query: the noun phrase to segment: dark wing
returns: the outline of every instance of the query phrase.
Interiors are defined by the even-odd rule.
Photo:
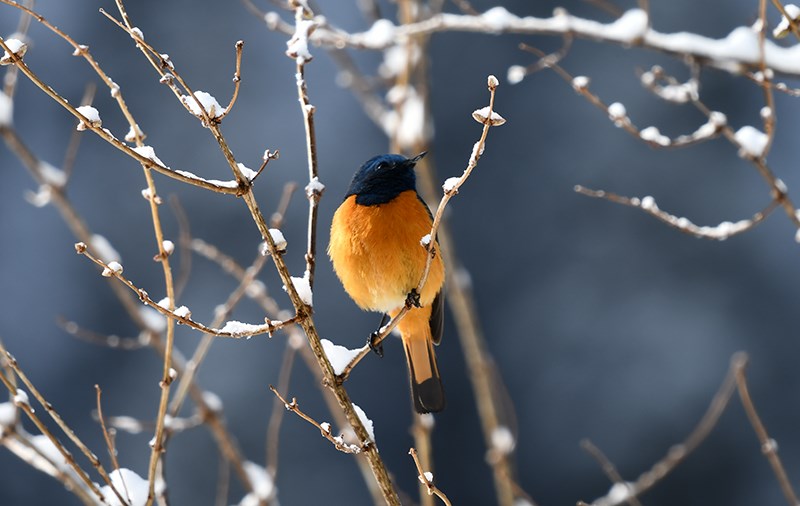
[[[444,304],[444,286],[441,291],[436,296],[432,304],[431,309],[430,326],[433,343],[437,345],[440,343],[443,334]]]
[[[432,311],[430,319],[430,326],[433,343],[437,345],[441,342],[441,340],[443,333],[443,326],[444,294],[444,286],[436,296],[432,305]],[[417,197],[422,204],[433,222],[433,216],[427,204],[417,192]],[[438,246],[438,238],[435,245]]]

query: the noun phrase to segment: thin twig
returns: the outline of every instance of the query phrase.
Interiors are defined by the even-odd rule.
[[[102,391],[99,385],[95,384],[96,394],[97,414],[108,452],[114,468],[117,472],[121,482],[125,496],[130,503],[130,494],[127,488],[127,485],[121,473],[113,438],[106,426],[105,420],[103,415],[101,399]]]
[[[775,440],[770,437],[757,412],[751,398],[747,384],[745,367],[744,365],[736,370],[736,383],[739,395],[749,420],[761,445],[761,450],[770,464],[789,506],[796,506],[800,503],[788,477],[785,469],[778,455],[778,446]]]
[[[630,487],[621,476],[615,466],[601,450],[588,439],[585,439],[580,442],[581,447],[597,461],[603,471],[616,486]],[[627,499],[627,503],[631,506],[641,506],[640,502],[636,496],[629,493]]]
[[[296,57],[296,81],[297,93],[304,121],[309,184],[306,188],[306,193],[309,203],[307,235],[307,248],[305,256],[306,270],[309,285],[313,290],[316,259],[316,254],[318,206],[324,187],[319,184],[318,173],[318,160],[314,119],[315,108],[310,102],[305,77],[305,59],[301,57]],[[297,8],[298,23],[302,21],[303,8]]]
[[[122,337],[111,334],[110,335],[102,334],[83,328],[75,322],[67,320],[62,317],[57,317],[56,322],[65,332],[74,337],[83,341],[97,345],[115,349],[128,350],[137,350],[148,346],[150,341],[147,333],[142,332],[139,337]]]
[[[766,37],[768,24],[766,16],[767,6],[767,0],[759,0],[759,23],[760,27],[758,35],[758,42],[760,73],[760,84],[763,91],[765,106],[761,115],[765,132],[767,136],[767,141],[762,153],[762,158],[767,156],[774,141],[776,116],[777,112],[775,108],[773,91],[771,86],[772,76],[772,70],[768,68],[766,61]]]
[[[672,471],[703,442],[714,427],[725,410],[732,396],[736,390],[736,379],[739,371],[746,366],[748,359],[747,353],[740,352],[733,355],[728,372],[719,389],[713,398],[704,415],[686,439],[681,443],[670,448],[665,456],[645,472],[640,475],[635,482],[629,484],[628,492],[624,497],[607,495],[597,499],[590,504],[594,506],[616,506],[626,501],[629,495],[639,496],[659,482]]]
[[[285,409],[294,413],[319,429],[322,436],[332,443],[336,449],[344,453],[355,454],[363,453],[364,448],[358,445],[345,443],[342,436],[333,436],[330,429],[330,425],[326,422],[320,423],[302,411],[299,407],[295,398],[290,402],[285,399],[277,390],[274,386],[270,385],[270,389],[274,394],[284,405]]]
[[[413,418],[414,420],[411,430],[414,439],[415,449],[419,447],[418,454],[418,459],[415,455],[415,461],[419,461],[418,467],[432,471],[434,470],[433,463],[433,451],[431,441],[431,435],[435,423],[433,414],[428,413],[424,414],[415,413]],[[426,482],[420,481],[420,500],[422,506],[433,506],[433,496],[429,493],[430,485]]]
[[[444,493],[434,485],[432,478],[432,474],[424,471],[417,454],[416,450],[412,447],[409,451],[409,453],[412,457],[417,468],[419,481],[427,488],[428,495],[435,495],[442,500],[445,506],[452,506],[452,504]]]
[[[0,342],[0,354],[4,355],[10,367],[25,386],[41,405],[66,436],[79,448],[99,474],[105,483],[110,486],[119,500],[124,502],[123,498],[113,485],[108,474],[97,457],[75,434],[53,407],[30,381],[19,366],[16,360]],[[81,479],[100,499],[101,503],[105,501],[103,495],[94,483],[76,462],[73,457],[35,414],[33,409],[28,402],[17,402],[17,407],[23,410],[42,433],[50,440]],[[13,385],[4,375],[0,375],[0,379],[11,393],[17,392]]]
[[[738,221],[734,223],[728,222],[723,222],[716,226],[700,226],[696,225],[684,217],[675,216],[660,209],[652,197],[626,197],[602,190],[594,190],[576,184],[574,191],[583,195],[606,200],[626,206],[638,208],[662,222],[684,233],[699,238],[717,240],[724,240],[750,230],[759,224],[775,210],[779,204],[778,200],[774,199],[761,211],[754,214],[751,218]]]
[[[242,54],[244,42],[240,39],[235,45],[236,56],[235,67],[235,71],[233,79],[234,85],[234,91],[230,101],[224,112],[217,118],[221,120],[230,113],[237,99],[241,81],[241,66]]]
[[[786,19],[789,25],[790,29],[797,39],[800,40],[800,29],[798,26],[798,22],[789,15],[786,11],[782,3],[778,0],[772,0],[773,4],[780,13],[783,18]]]
[[[279,461],[280,431],[281,424],[285,410],[280,398],[276,398],[273,403],[272,410],[267,428],[266,443],[266,469],[274,479],[277,475]],[[297,352],[290,339],[286,344],[279,374],[277,390],[282,391],[288,391],[293,366]]]
[[[192,252],[190,246],[192,240],[190,223],[187,215],[177,195],[170,195],[169,201],[176,219],[178,227],[179,263],[179,271],[175,283],[175,289],[176,297],[180,298],[189,280],[191,274],[192,256]]]
[[[205,333],[220,337],[239,339],[264,334],[271,334],[283,327],[297,323],[301,316],[295,316],[282,321],[274,321],[266,318],[264,324],[254,325],[234,331],[226,331],[209,327],[192,319],[184,314],[165,308],[151,298],[145,290],[139,288],[121,273],[116,271],[107,264],[90,253],[84,243],[78,242],[75,246],[77,253],[85,256],[109,273],[108,275],[119,280],[132,291],[137,294],[142,302],[170,319]]]
[[[61,167],[64,173],[66,182],[70,180],[82,138],[81,132],[76,129],[72,131],[67,149]],[[94,82],[90,82],[86,87],[81,101],[81,105],[91,105],[94,99],[97,87]]]

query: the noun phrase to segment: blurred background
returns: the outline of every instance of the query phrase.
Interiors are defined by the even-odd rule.
[[[748,351],[751,393],[765,425],[778,443],[790,480],[800,477],[800,391],[798,323],[798,246],[792,224],[780,211],[750,232],[723,242],[696,239],[669,228],[641,212],[573,193],[576,183],[632,196],[653,195],[661,208],[704,225],[747,218],[769,203],[769,190],[756,171],[724,138],[683,150],[654,150],[618,129],[552,72],[540,72],[511,87],[504,79],[509,65],[532,63],[536,58],[517,49],[521,41],[552,51],[561,45],[560,38],[443,33],[432,36],[430,60],[433,142],[431,152],[440,180],[460,174],[481,131],[469,113],[487,104],[486,75],[502,78],[495,107],[509,122],[491,131],[481,164],[450,205],[449,218],[458,253],[470,275],[482,329],[516,410],[518,482],[541,505],[571,504],[605,494],[610,485],[597,464],[578,445],[586,437],[604,450],[626,479],[634,479],[692,431],[718,387],[736,350]],[[104,389],[104,413],[152,420],[156,414],[162,362],[152,350],[119,351],[73,339],[56,324],[60,316],[100,333],[135,338],[137,332],[92,263],[73,253],[74,239],[53,207],[35,208],[23,196],[37,187],[16,157],[2,145],[0,197],[0,336],[34,383],[87,444],[107,461],[99,425],[92,418],[96,383]],[[238,160],[255,169],[266,147],[282,154],[257,181],[255,193],[266,214],[275,209],[285,182],[307,180],[302,116],[296,98],[294,61],[284,56],[286,35],[270,31],[240,3],[138,0],[126,6],[148,41],[170,56],[190,85],[226,103],[231,94],[235,41],[245,41],[240,97],[221,128]],[[380,318],[360,311],[344,293],[325,256],[328,225],[355,169],[367,158],[389,150],[386,136],[368,119],[350,90],[337,85],[337,68],[321,48],[305,74],[316,115],[320,178],[327,188],[321,201],[319,258],[314,299],[315,320],[322,336],[347,347],[361,346]],[[159,157],[168,165],[209,178],[230,179],[229,170],[209,132],[183,111],[124,33],[98,13],[98,6],[115,13],[113,2],[41,1],[36,10],[89,48],[116,83]],[[148,209],[139,191],[146,186],[139,165],[87,132],[67,192],[94,232],[104,235],[121,255],[126,275],[158,300],[165,294]],[[708,439],[661,484],[641,498],[645,504],[780,504],[783,496],[736,397]],[[449,314],[443,343],[437,350],[448,396],[448,409],[437,416],[433,438],[437,484],[455,504],[494,504],[495,494],[462,351]],[[271,339],[217,340],[199,375],[200,384],[223,399],[227,424],[248,459],[264,464],[265,431],[286,338],[279,334]],[[682,80],[689,74],[681,63],[659,53],[577,40],[563,67],[592,79],[592,90],[607,102],[623,101],[633,122],[672,136],[692,132],[706,119],[691,106],[663,103],[641,87],[635,72],[658,63]],[[283,422],[278,483],[281,504],[371,504],[353,457],[339,453],[307,423],[289,414]],[[391,340],[382,359],[370,354],[346,383],[351,396],[373,420],[380,451],[401,489],[416,498],[416,471],[406,451],[413,444],[405,364],[399,341]],[[177,195],[189,218],[193,235],[213,244],[245,266],[256,256],[259,236],[243,202],[155,176],[161,196]],[[172,504],[214,504],[219,456],[210,434],[201,427],[172,438],[166,458]],[[23,77],[15,99],[14,124],[23,140],[44,160],[59,166],[76,121]],[[651,2],[652,26],[662,32],[688,31],[718,38],[757,19],[757,1],[703,2]],[[34,22],[26,63],[71,103],[78,103],[88,82],[99,80],[66,44]],[[27,506],[79,503],[62,485],[1,450],[0,505]],[[724,112],[733,128],[761,124],[762,91],[746,79],[704,69],[700,96],[712,109]],[[205,323],[237,284],[214,264],[195,256],[190,281],[181,300]],[[777,136],[768,163],[793,191],[798,186],[795,99],[777,93]],[[287,261],[295,276],[304,269],[307,203],[301,193],[290,204],[283,231],[289,243]],[[503,0],[502,5],[517,15],[549,16],[557,5],[579,15],[609,22],[611,16],[586,2]],[[313,376],[298,363],[288,392],[315,418],[330,421]],[[120,463],[145,477],[152,432],[117,437]],[[337,26],[358,32],[370,27],[353,2],[319,0],[321,11]],[[121,138],[129,128],[102,86],[95,101],[106,127]],[[0,5],[0,34],[11,35],[18,21],[17,10]],[[200,339],[197,333],[178,326],[176,345],[188,355]],[[258,323],[264,315],[249,301],[236,309],[233,319]],[[352,52],[357,64],[370,74],[381,61],[380,53]],[[269,266],[261,277],[282,306],[289,304]],[[178,223],[169,206],[161,206],[167,236],[177,241]],[[476,10],[485,11],[500,2],[472,0]],[[234,485],[228,502],[238,503],[242,492]],[[380,2],[393,20],[397,5]]]

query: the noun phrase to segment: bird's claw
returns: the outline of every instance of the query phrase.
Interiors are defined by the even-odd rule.
[[[420,295],[416,289],[417,288],[413,288],[407,295],[405,303],[406,307],[410,309],[413,307],[417,307],[417,308],[421,307],[420,300]]]
[[[384,354],[382,342],[377,340],[380,332],[376,331],[371,333],[368,339],[367,343],[370,349],[377,355],[382,358]]]

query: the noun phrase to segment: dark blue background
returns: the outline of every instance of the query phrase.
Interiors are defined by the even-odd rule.
[[[749,351],[751,392],[767,427],[778,442],[790,478],[800,475],[798,344],[798,248],[791,223],[779,212],[753,231],[724,242],[700,241],[665,226],[640,212],[574,194],[575,183],[636,196],[653,195],[661,207],[703,225],[746,218],[767,204],[770,192],[757,173],[725,139],[680,151],[653,150],[621,131],[556,76],[545,71],[511,87],[504,80],[508,66],[534,61],[516,47],[521,40],[554,50],[559,39],[448,33],[432,37],[430,60],[433,122],[437,133],[431,150],[442,180],[461,173],[480,129],[469,114],[486,103],[486,74],[501,76],[496,108],[509,122],[491,133],[482,163],[451,205],[450,221],[460,256],[469,271],[485,336],[517,411],[519,483],[541,504],[572,504],[604,494],[610,486],[599,468],[577,445],[582,438],[592,438],[631,480],[686,436],[703,413],[737,349]],[[91,263],[73,253],[74,240],[53,207],[33,208],[22,197],[36,185],[6,147],[0,148],[0,288],[0,336],[32,379],[76,431],[100,455],[105,456],[99,425],[92,421],[96,382],[104,389],[104,412],[152,419],[156,411],[161,363],[153,351],[121,352],[73,340],[55,325],[58,314],[100,332],[131,336],[136,332]],[[246,41],[239,103],[222,128],[238,160],[255,169],[265,148],[280,149],[281,156],[258,181],[255,192],[264,211],[275,209],[284,181],[306,181],[306,163],[302,119],[296,99],[294,63],[284,55],[286,36],[269,32],[238,2],[130,1],[129,12],[150,43],[169,55],[190,83],[226,102],[230,94],[235,40]],[[126,36],[96,11],[99,6],[114,12],[113,2],[41,1],[38,10],[85,45],[120,86],[135,117],[165,164],[210,178],[229,179],[229,171],[211,135],[182,110]],[[387,150],[387,141],[348,91],[335,85],[336,68],[320,48],[311,48],[316,57],[307,70],[308,91],[315,106],[321,178],[328,188],[321,202],[319,263],[315,294],[315,320],[323,336],[351,348],[361,344],[377,322],[377,315],[361,313],[344,293],[324,257],[328,224],[353,172],[366,158]],[[139,165],[87,133],[68,193],[94,232],[105,235],[121,254],[126,274],[155,298],[163,296],[162,270],[151,259],[156,250]],[[645,499],[647,504],[780,504],[782,495],[736,398],[706,443]],[[449,314],[445,339],[438,351],[448,393],[449,409],[435,418],[436,481],[455,504],[491,504],[495,496],[462,354]],[[263,464],[266,424],[285,338],[217,341],[198,379],[223,399],[228,423],[247,458]],[[592,89],[608,102],[623,101],[633,121],[672,136],[692,131],[705,120],[692,106],[662,103],[640,87],[634,71],[658,63],[685,79],[686,69],[665,55],[578,40],[564,66],[572,72],[592,77]],[[278,483],[282,505],[370,503],[352,456],[340,454],[304,422],[290,415],[284,422]],[[389,342],[383,361],[371,355],[347,382],[352,397],[373,419],[381,453],[403,490],[416,495],[416,472],[406,450],[412,445],[405,366],[399,345]],[[245,265],[256,253],[258,234],[243,202],[156,177],[160,195],[177,194],[189,214],[194,235],[213,243]],[[209,434],[200,428],[173,438],[166,458],[173,504],[213,504],[219,454]],[[46,161],[59,164],[76,121],[23,78],[15,102],[15,124],[22,138]],[[757,18],[757,1],[730,2],[653,2],[653,26],[660,31],[688,31],[719,37]],[[95,74],[65,44],[34,23],[26,63],[74,104]],[[77,503],[61,485],[1,451],[0,505],[27,506]],[[711,108],[725,112],[732,126],[760,125],[761,91],[743,78],[705,70],[701,95]],[[205,322],[236,285],[212,264],[196,258],[190,283],[181,301]],[[792,191],[796,186],[796,100],[777,94],[778,131],[769,163]],[[307,203],[296,197],[283,230],[290,245],[287,260],[294,274],[302,274]],[[296,367],[290,391],[318,419],[329,419],[312,376],[301,366]],[[151,433],[117,438],[122,464],[145,476]],[[369,27],[350,2],[321,2],[329,20],[350,30]],[[105,125],[121,138],[128,127],[102,87],[96,101]],[[512,13],[549,16],[556,2],[505,1]],[[607,21],[609,16],[580,1],[560,4],[577,14]],[[7,35],[16,27],[17,11],[0,7],[0,31]],[[237,308],[234,318],[257,323],[263,315],[248,302]],[[200,336],[180,327],[176,345],[188,354]],[[369,71],[380,61],[376,54],[355,52],[357,63]],[[176,218],[163,206],[166,235],[177,240]],[[287,305],[273,272],[263,277],[280,302]],[[480,11],[495,2],[474,1]]]

